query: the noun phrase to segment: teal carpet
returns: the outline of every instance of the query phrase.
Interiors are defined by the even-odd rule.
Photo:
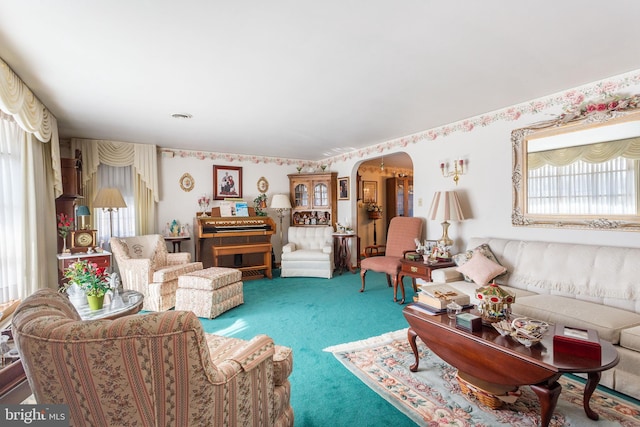
[[[348,273],[330,279],[310,278],[279,278],[279,270],[274,270],[274,278],[248,281],[244,282],[244,304],[226,312],[213,320],[201,319],[206,332],[247,339],[259,334],[269,335],[276,343],[293,348],[294,368],[291,377],[291,403],[294,410],[296,426],[415,426],[416,424],[343,367],[332,354],[322,350],[327,347],[367,338],[407,327],[407,323],[402,314],[402,306],[392,301],[392,289],[387,286],[384,274],[368,272],[366,292],[360,293],[360,275]],[[407,287],[407,300],[411,299],[413,292],[409,283]]]

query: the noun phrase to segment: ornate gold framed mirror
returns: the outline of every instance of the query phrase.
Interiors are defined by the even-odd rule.
[[[512,222],[513,226],[528,226],[601,230],[640,231],[640,94],[625,98],[613,98],[606,101],[588,103],[551,121],[538,123],[512,132],[513,165],[512,176],[513,193]]]

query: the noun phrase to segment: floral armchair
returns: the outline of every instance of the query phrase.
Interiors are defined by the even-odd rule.
[[[114,237],[110,238],[110,246],[118,267],[124,288],[138,291],[144,295],[143,309],[151,311],[162,311],[167,310],[175,306],[175,299],[179,276],[204,268],[201,262],[191,262],[191,254],[186,252],[182,253],[168,253],[163,236],[158,234],[122,238]]]
[[[204,333],[199,319],[190,311],[173,311],[126,316],[115,320],[81,321],[75,309],[64,295],[50,289],[41,289],[23,301],[13,315],[13,333],[31,389],[38,403],[68,405],[71,426],[120,426],[124,425],[159,426],[292,426],[294,417],[290,401],[290,384],[288,379],[294,365],[291,349],[275,345],[271,338],[261,334],[248,341]]]

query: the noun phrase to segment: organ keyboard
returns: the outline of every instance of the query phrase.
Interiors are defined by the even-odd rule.
[[[217,266],[235,268],[242,271],[244,280],[265,277],[272,278],[272,247],[270,241],[271,237],[276,231],[276,224],[272,219],[266,216],[255,216],[255,209],[249,208],[249,217],[220,217],[219,208],[212,208],[211,217],[196,217],[193,224],[198,226],[194,231],[195,241],[196,261],[202,261],[205,267]]]

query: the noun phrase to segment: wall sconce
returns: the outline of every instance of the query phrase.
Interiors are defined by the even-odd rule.
[[[443,177],[452,177],[457,186],[459,180],[459,176],[463,175],[465,174],[464,169],[464,159],[460,159],[453,162],[453,170],[450,171],[448,168],[448,163],[440,163],[440,167]]]

